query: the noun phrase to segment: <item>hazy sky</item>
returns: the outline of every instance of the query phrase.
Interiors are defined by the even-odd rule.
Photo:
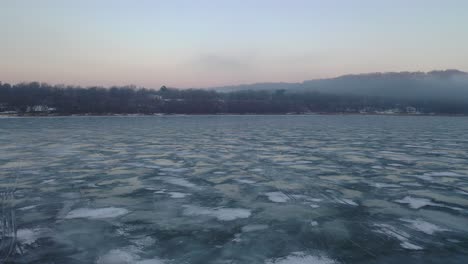
[[[407,71],[455,68],[468,71],[468,0],[240,0],[29,0],[0,0],[0,82],[38,81],[54,83],[89,85],[117,85],[130,84],[157,88],[163,84],[178,87],[197,87],[259,82],[296,81],[354,73],[382,71]]]

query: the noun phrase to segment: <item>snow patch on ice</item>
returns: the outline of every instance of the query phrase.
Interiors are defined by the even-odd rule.
[[[48,180],[41,181],[43,182],[40,184],[50,184],[55,182],[55,179],[50,179]]]
[[[307,198],[308,201],[319,202],[323,201],[323,199],[317,198]]]
[[[39,205],[30,205],[32,206],[27,206],[17,209],[23,211],[32,209],[38,206]]]
[[[313,163],[312,161],[302,160],[298,160],[300,161],[290,161],[277,163],[280,165],[286,166],[297,165],[305,165]]]
[[[187,171],[189,169],[183,168],[161,168],[160,171],[169,172],[175,173],[179,173]]]
[[[264,230],[268,228],[268,225],[260,224],[254,224],[250,225],[247,225],[242,227],[242,232],[252,232],[262,230]]]
[[[400,219],[400,220],[409,224],[408,226],[414,229],[425,233],[431,235],[435,233],[435,232],[450,231],[447,229],[445,229],[431,223],[425,221],[421,219]]]
[[[334,260],[326,256],[322,255],[315,256],[311,255],[308,255],[302,252],[295,252],[290,255],[282,258],[272,259],[268,260],[265,264],[334,264],[339,263]]]
[[[423,248],[419,246],[412,244],[406,241],[404,242],[403,242],[400,244],[403,248],[411,250],[422,250]]]
[[[433,182],[434,180],[435,179],[431,176],[427,175],[418,175],[414,177],[427,181]]]
[[[445,172],[430,172],[422,174],[425,176],[434,177],[432,176],[439,177],[457,177],[462,176],[462,175],[452,172],[449,171]]]
[[[30,245],[32,244],[38,239],[42,236],[45,230],[41,228],[37,228],[33,229],[18,229],[16,233],[16,238],[19,243],[26,245]]]
[[[162,168],[160,166],[147,164],[135,162],[133,162],[125,164],[132,167],[138,167],[154,169],[158,169]]]
[[[343,198],[335,198],[336,202],[341,203],[339,204],[344,204],[354,206],[358,206],[358,204],[352,200],[351,199]]]
[[[343,202],[349,205],[356,206],[357,206],[359,205],[355,202],[349,199],[341,199]]]
[[[421,187],[424,186],[416,182],[402,182],[401,185],[416,187]]]
[[[243,218],[247,218],[251,216],[251,211],[247,209],[239,208],[209,208],[196,206],[184,205],[185,208],[183,212],[184,214],[189,216],[194,215],[202,215],[207,216],[214,217],[222,221],[230,221]]]
[[[423,198],[417,198],[409,196],[407,196],[402,199],[396,200],[394,201],[398,203],[408,204],[411,208],[416,209],[418,209],[425,206],[430,205],[436,206],[440,206],[441,205],[432,202],[431,200]]]
[[[232,239],[233,242],[238,243],[242,241],[241,236],[241,235],[242,234],[238,233],[234,235],[234,239]]]
[[[96,262],[98,264],[162,264],[166,263],[162,260],[157,258],[149,259],[142,259],[134,252],[130,250],[120,249],[114,249],[103,255],[98,258]]]
[[[256,182],[251,180],[245,179],[238,179],[234,180],[240,183],[249,184],[255,184]]]
[[[135,263],[137,257],[135,254],[125,251],[119,249],[115,249],[110,251],[102,256],[100,256],[96,262],[98,263],[96,264],[126,264]]]
[[[319,198],[314,198],[304,195],[298,194],[300,195],[295,194],[297,195],[290,195],[294,198],[297,199],[306,200],[304,201],[320,202],[324,200]]]
[[[131,240],[132,242],[133,243],[140,249],[154,245],[156,242],[157,241],[153,238],[149,236],[145,236],[140,238]]]
[[[311,226],[318,226],[318,222],[316,221],[312,221],[310,222]]]
[[[126,209],[122,208],[109,207],[107,208],[81,208],[70,211],[65,217],[67,219],[80,218],[97,219],[112,218],[124,215],[130,212]]]
[[[373,186],[377,188],[398,188],[402,186],[396,184],[380,183],[374,183]]]
[[[380,229],[374,231],[376,232],[387,235],[387,236],[392,237],[400,241],[400,246],[406,249],[413,250],[422,250],[423,248],[417,245],[411,243],[409,239],[409,234],[390,225],[386,224],[373,224]]]
[[[267,192],[269,193],[265,193],[265,194],[268,198],[270,201],[278,203],[283,203],[287,202],[290,198],[288,196],[281,192]]]
[[[458,177],[463,176],[459,174],[454,172],[447,171],[445,172],[429,172],[425,173],[422,175],[414,176],[416,177],[423,180],[429,181],[433,181],[435,180],[434,177]]]
[[[394,201],[398,203],[408,204],[411,208],[416,209],[418,209],[422,207],[430,205],[431,206],[443,207],[458,211],[463,210],[462,208],[447,206],[443,204],[437,203],[435,203],[428,199],[424,198],[417,198],[409,196],[407,196],[402,199],[396,200]]]
[[[189,195],[190,195],[190,194],[178,192],[171,192],[167,193],[169,194],[171,198],[180,199],[180,198],[184,198]]]
[[[171,184],[180,186],[190,188],[197,189],[200,187],[192,183],[187,180],[180,178],[168,178],[163,180]]]

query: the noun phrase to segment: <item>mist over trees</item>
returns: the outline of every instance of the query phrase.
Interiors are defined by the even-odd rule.
[[[113,87],[108,88],[53,85],[35,82],[14,84],[0,83],[0,114],[56,114],[60,115],[81,114],[153,114],[157,113],[174,114],[213,114],[226,113],[237,114],[328,113],[403,113],[414,114],[423,113],[446,114],[468,114],[468,87],[465,81],[466,73],[455,71],[438,71],[440,72],[422,73],[377,74],[343,76],[332,79],[311,81],[290,86],[286,83],[270,84],[261,84],[227,87],[215,90],[199,89],[176,89],[163,86],[159,89],[148,89],[131,86]]]
[[[367,96],[376,96],[400,99],[445,99],[449,100],[463,98],[468,100],[468,73],[457,70],[443,70],[445,71],[417,72],[399,72],[377,73],[350,75],[346,75],[334,78],[310,80],[299,83],[261,83],[248,85],[228,86],[213,88],[215,90],[223,92],[227,92],[241,90],[269,90],[284,89],[290,92],[295,92],[314,91],[332,94],[349,94]]]

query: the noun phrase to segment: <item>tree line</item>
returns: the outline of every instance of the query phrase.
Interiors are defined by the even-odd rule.
[[[220,113],[243,114],[255,113],[260,114],[305,113],[313,112],[318,113],[379,113],[383,112],[408,113],[463,114],[468,114],[468,102],[461,100],[407,99],[346,94],[340,95],[313,91],[267,90],[250,90],[223,92],[201,89],[178,89],[168,88],[164,86],[159,89],[138,88],[133,86],[111,87],[107,88],[52,85],[35,82],[28,83],[10,84],[0,82],[0,112],[7,113],[28,114],[57,114],[61,115],[80,114],[153,114],[157,113],[174,114],[216,114]]]

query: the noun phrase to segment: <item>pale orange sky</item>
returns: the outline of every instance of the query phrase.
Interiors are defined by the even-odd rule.
[[[452,68],[468,71],[468,1],[455,0],[439,1],[434,0],[394,1],[340,1],[296,0],[222,1],[206,0],[144,1],[104,0],[100,1],[18,0],[0,2],[0,81],[14,83],[24,81],[103,86],[131,84],[156,88],[165,85],[175,87],[204,87],[261,82],[298,82],[309,79],[331,77],[345,74],[384,71],[424,71]]]

